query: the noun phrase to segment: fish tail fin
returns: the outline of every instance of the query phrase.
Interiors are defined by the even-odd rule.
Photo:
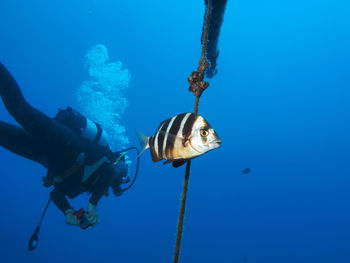
[[[149,142],[150,137],[137,130],[136,131],[136,132],[139,142],[141,146],[141,150],[139,156],[147,149],[150,147]]]

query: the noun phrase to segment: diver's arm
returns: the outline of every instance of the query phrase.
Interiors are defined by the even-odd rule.
[[[105,174],[103,174],[100,179],[96,182],[96,184],[93,189],[91,197],[89,201],[92,205],[97,206],[98,203],[102,197],[108,190],[109,184],[110,182]]]
[[[65,196],[59,189],[55,188],[51,191],[50,195],[51,199],[58,208],[65,214],[66,211],[70,209],[73,209],[67,200]]]
[[[206,51],[206,56],[210,63],[210,67],[206,70],[206,76],[209,78],[214,77],[217,72],[216,65],[218,65],[216,61],[219,55],[218,45],[218,41],[221,27],[223,20],[224,13],[227,1],[228,0],[211,0],[211,4],[212,6],[209,21],[209,25],[207,42]],[[205,11],[203,26],[202,41],[203,41],[204,30],[205,26],[205,22],[207,7]],[[206,7],[208,4],[208,0],[205,0]]]
[[[90,198],[89,202],[95,206],[97,206],[98,203],[104,194],[105,191],[94,191],[92,194],[91,198]]]

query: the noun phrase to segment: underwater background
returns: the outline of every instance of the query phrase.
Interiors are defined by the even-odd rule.
[[[241,1],[228,0],[219,42],[218,74],[212,79],[199,104],[199,113],[207,119],[223,140],[222,147],[192,161],[192,165],[180,258],[180,262],[267,262],[271,263],[324,262],[350,263],[350,138],[350,47],[350,4],[349,0]],[[96,116],[114,135],[113,148],[138,145],[135,128],[151,136],[161,121],[179,113],[193,111],[194,97],[188,90],[187,78],[197,67],[201,52],[200,40],[204,11],[204,1],[140,1],[98,0],[77,1],[1,0],[0,5],[0,60],[14,75],[28,102],[53,118],[59,108],[74,107],[91,116]],[[98,207],[101,224],[86,231],[66,225],[64,215],[54,206],[50,205],[40,231],[38,248],[32,252],[27,251],[28,241],[36,226],[51,191],[43,187],[41,178],[46,172],[43,167],[0,148],[1,177],[0,190],[0,262],[172,262],[185,167],[175,169],[169,164],[153,163],[148,150],[142,155],[139,176],[134,186],[120,197],[110,196],[101,200]],[[71,201],[74,208],[87,207],[89,197],[85,194]],[[0,102],[0,120],[11,123],[15,122]],[[244,168],[250,168],[250,173],[243,173]],[[96,70],[93,65],[103,65]]]

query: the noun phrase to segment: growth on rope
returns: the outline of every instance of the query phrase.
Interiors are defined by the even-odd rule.
[[[190,83],[189,92],[193,92],[194,96],[199,97],[201,96],[203,91],[209,86],[209,82],[203,81],[205,73],[205,70],[209,67],[209,63],[205,57],[200,59],[199,66],[196,72],[194,70],[188,78],[188,82]]]

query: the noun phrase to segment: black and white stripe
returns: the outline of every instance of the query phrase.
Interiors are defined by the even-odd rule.
[[[176,140],[181,140],[181,142],[185,139],[189,138],[192,132],[193,125],[196,120],[197,116],[192,113],[184,113],[175,116],[169,119],[162,122],[154,136],[151,137],[149,142],[153,161],[158,161],[164,159],[171,160],[174,158],[173,154]]]

